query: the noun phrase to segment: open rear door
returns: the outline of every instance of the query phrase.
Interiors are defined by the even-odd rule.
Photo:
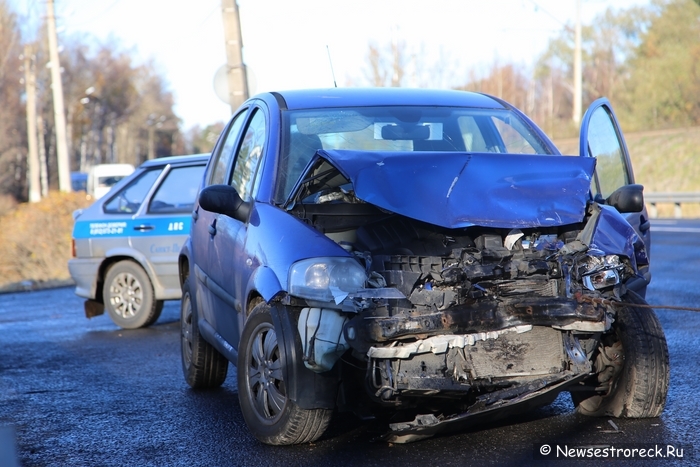
[[[616,190],[625,185],[634,184],[634,176],[630,159],[623,135],[610,103],[606,98],[600,98],[591,104],[583,118],[580,136],[580,156],[585,157],[593,157],[597,160],[594,178],[591,184],[591,189],[594,199],[601,202],[609,197]],[[622,214],[642,238],[646,246],[647,254],[650,255],[650,224],[646,208],[639,212]],[[629,287],[644,296],[647,285],[651,278],[648,266],[641,266],[639,272],[644,276],[644,280],[639,280],[634,283],[627,283]]]

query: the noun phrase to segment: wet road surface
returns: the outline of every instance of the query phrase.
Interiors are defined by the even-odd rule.
[[[0,295],[0,426],[14,428],[19,466],[145,466],[328,465],[386,466],[391,465],[531,465],[542,442],[554,446],[658,444],[685,448],[684,458],[648,460],[644,465],[699,465],[693,449],[700,446],[700,407],[697,363],[700,358],[700,312],[657,310],[667,336],[671,361],[671,385],[665,412],[660,418],[643,420],[615,419],[616,431],[606,418],[589,418],[574,414],[569,395],[564,393],[551,405],[508,421],[402,446],[372,441],[386,429],[386,421],[361,422],[351,415],[336,415],[327,433],[315,444],[289,447],[272,447],[260,444],[247,432],[239,407],[233,365],[222,388],[212,391],[192,391],[182,377],[179,352],[179,302],[168,302],[159,321],[150,328],[131,331],[120,330],[105,315],[88,320],[82,315],[82,301],[68,288]],[[700,307],[700,223],[679,231],[675,224],[657,223],[653,232],[653,281],[646,297],[650,303]],[[559,456],[560,461],[541,461],[543,465],[640,465],[637,460],[609,459],[573,461]],[[15,465],[12,459],[0,459],[0,467]]]

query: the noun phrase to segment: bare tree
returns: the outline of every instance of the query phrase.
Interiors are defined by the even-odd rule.
[[[394,40],[391,44],[385,47],[381,47],[375,43],[370,43],[367,58],[368,69],[365,70],[365,79],[371,86],[378,87],[401,87],[406,85],[409,74],[409,68],[412,58],[404,41]]]
[[[115,44],[104,44],[93,54],[88,47],[78,44],[72,48],[66,68],[74,84],[68,93],[72,102],[71,125],[73,129],[72,140],[74,166],[81,170],[98,163],[121,162],[139,164],[147,159],[180,153],[185,149],[179,128],[180,120],[173,112],[174,100],[163,79],[159,76],[153,63],[135,65],[127,52],[119,51]]]
[[[443,48],[436,50],[429,50],[426,44],[422,43],[409,46],[404,40],[394,39],[389,43],[382,45],[373,42],[368,45],[366,66],[363,70],[364,79],[348,81],[350,85],[367,85],[375,87],[405,87],[410,86],[436,88],[448,88],[454,85],[454,77],[457,73],[459,60],[450,54]]]
[[[456,88],[459,89],[479,92],[489,94],[503,99],[524,110],[528,104],[529,94],[531,91],[531,81],[527,76],[525,70],[512,63],[501,65],[498,60],[495,60],[484,77],[479,77],[475,71],[470,70],[468,82],[463,85]]]
[[[0,103],[0,170],[0,195],[8,194],[21,199],[26,199],[26,174],[27,170],[26,163],[27,146],[25,137],[26,133],[26,125],[25,110],[21,99],[24,94],[23,67],[20,58],[22,54],[22,43],[16,15],[11,11],[6,0],[0,0]]]

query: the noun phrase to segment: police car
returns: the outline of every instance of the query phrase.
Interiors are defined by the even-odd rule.
[[[147,161],[132,174],[115,185],[110,192],[88,208],[74,213],[75,222],[72,237],[73,259],[69,260],[69,271],[76,284],[76,294],[87,299],[85,303],[86,317],[90,318],[104,313],[105,309],[116,324],[124,329],[135,329],[153,324],[161,314],[164,300],[180,299],[181,293],[178,271],[178,255],[190,229],[192,210],[209,154],[167,157]]]

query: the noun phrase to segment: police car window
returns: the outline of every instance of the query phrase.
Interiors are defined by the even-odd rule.
[[[113,186],[125,177],[124,175],[114,175],[112,176],[103,176],[97,178],[97,186],[101,188],[105,188]]]
[[[147,194],[162,171],[162,169],[153,169],[145,172],[115,194],[111,198],[103,207],[103,212],[111,214],[122,214],[135,213],[139,208],[143,202]]]
[[[252,118],[243,138],[235,162],[235,169],[232,176],[231,185],[236,189],[243,200],[250,199],[253,181],[259,162],[265,140],[266,134],[265,118],[263,112],[258,109]]]
[[[151,213],[187,213],[192,211],[194,203],[204,169],[203,165],[195,166],[174,168],[170,170],[165,179],[160,185],[150,202],[148,212]]]
[[[237,137],[245,120],[246,112],[240,112],[234,119],[219,152],[215,156],[215,160],[212,160],[209,179],[209,184],[226,184],[226,176],[230,162],[234,153]]]

